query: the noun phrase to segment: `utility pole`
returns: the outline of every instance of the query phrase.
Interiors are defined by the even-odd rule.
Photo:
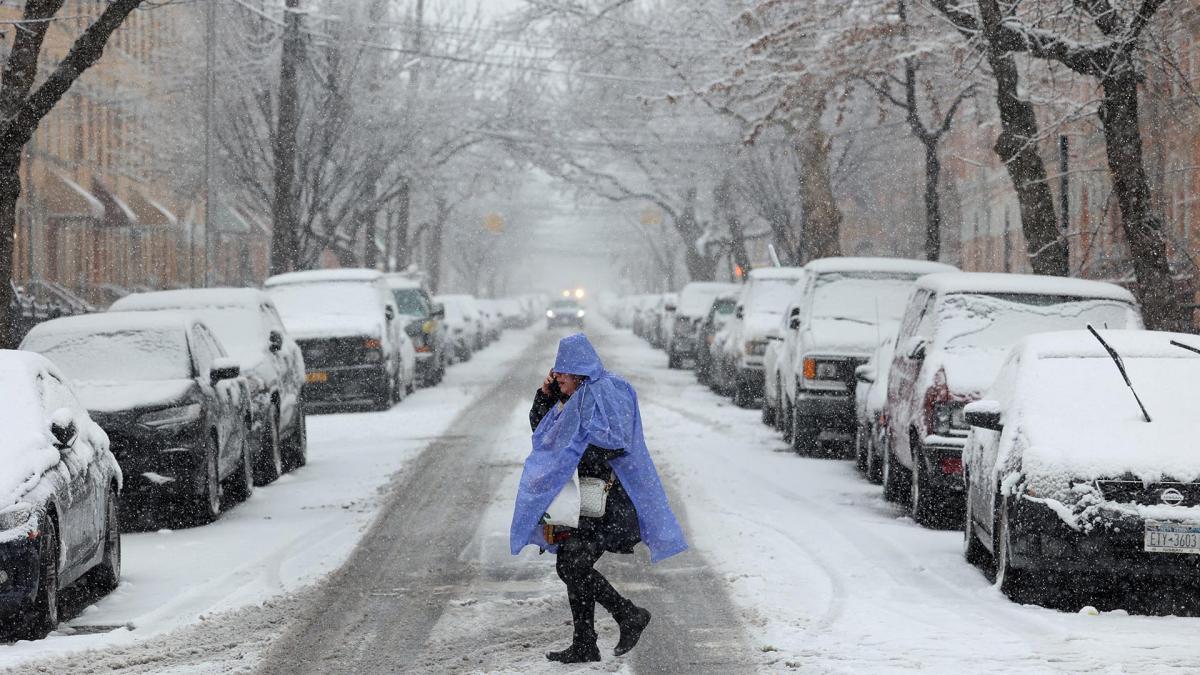
[[[203,247],[203,286],[207,288],[210,284],[210,254],[214,209],[217,202],[213,178],[215,144],[212,138],[215,113],[215,95],[216,91],[215,76],[216,4],[216,0],[209,0],[206,4],[206,37],[205,41],[206,73],[205,79],[206,85],[204,160],[205,217]],[[194,245],[189,234],[189,247]]]
[[[424,45],[423,38],[423,16],[424,0],[416,0],[414,19],[415,28],[413,50],[415,54],[415,61],[409,70],[410,75],[407,90],[405,130],[413,131],[414,111],[418,98]],[[411,197],[412,177],[410,171],[404,172],[398,206],[396,241],[397,256],[397,266],[401,269],[407,268],[412,261],[409,236],[411,213]],[[420,133],[414,133],[413,148],[419,144]]]
[[[296,145],[299,121],[297,72],[304,50],[301,32],[300,0],[286,0],[279,86],[279,99],[273,151],[274,159],[274,202],[272,212],[272,232],[270,274],[277,274],[295,270],[297,255],[297,218],[295,200]]]

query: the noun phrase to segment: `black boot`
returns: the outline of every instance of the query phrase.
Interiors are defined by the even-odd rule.
[[[619,641],[614,650],[614,656],[620,656],[632,650],[638,642],[642,633],[651,620],[651,615],[648,610],[636,607],[633,613],[618,622],[620,633]]]
[[[561,651],[549,652],[545,655],[548,660],[568,664],[590,662],[597,662],[601,660],[600,652],[595,641],[589,642],[574,642],[566,649]]]

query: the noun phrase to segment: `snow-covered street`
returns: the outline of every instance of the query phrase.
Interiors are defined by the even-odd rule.
[[[68,623],[76,633],[0,647],[0,663],[16,672],[222,673],[227,672],[563,672],[541,656],[570,637],[569,611],[551,556],[528,549],[516,559],[506,552],[512,498],[528,443],[528,398],[552,357],[558,333],[534,329],[509,332],[501,342],[451,371],[445,387],[424,391],[386,413],[312,417],[310,466],[264,490],[211,526],[188,530],[127,535],[125,579],[120,589]],[[759,419],[759,411],[736,408],[696,383],[693,372],[667,370],[665,355],[596,320],[587,329],[609,368],[628,377],[640,393],[647,439],[689,535],[691,552],[652,568],[642,548],[630,559],[608,555],[598,564],[618,588],[656,613],[642,645],[627,657],[610,657],[616,627],[601,610],[597,621],[604,661],[579,672],[999,672],[1052,673],[1188,672],[1194,668],[1190,642],[1200,619],[1106,611],[1092,615],[1013,604],[961,558],[961,532],[923,530],[880,496],[846,461],[797,457]],[[360,597],[330,592],[351,583]],[[419,522],[441,512],[447,522]],[[342,573],[326,576],[349,558]]]

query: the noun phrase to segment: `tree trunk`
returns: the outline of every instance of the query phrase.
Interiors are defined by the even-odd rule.
[[[703,230],[698,221],[695,214],[696,188],[689,188],[685,194],[684,207],[674,219],[675,228],[683,240],[685,256],[684,260],[691,281],[710,281],[715,278],[717,263],[716,258],[698,250],[697,242],[703,234]]]
[[[285,24],[280,69],[279,96],[273,153],[274,157],[274,202],[272,212],[272,231],[270,273],[277,274],[291,271],[297,267],[297,213],[295,179],[299,107],[297,73],[299,61],[303,58],[303,43],[301,33],[301,15],[298,10],[300,0],[286,0]]]
[[[726,173],[714,189],[713,196],[717,214],[725,220],[730,235],[730,261],[736,270],[740,269],[743,274],[749,270],[750,263],[746,245],[744,226],[738,215],[737,203],[734,197],[733,181],[731,175]]]
[[[793,142],[800,170],[799,187],[803,214],[803,230],[799,253],[801,264],[815,258],[841,256],[840,231],[842,216],[833,192],[830,162],[831,140],[822,128],[821,121],[825,109],[824,92],[814,92],[810,98],[814,103],[803,110],[805,116],[792,130]]]
[[[396,243],[396,269],[404,271],[412,264],[412,247],[410,243],[411,209],[411,186],[408,178],[404,176],[401,180],[400,188],[397,195],[397,209],[396,224],[394,236]]]
[[[1003,161],[1018,197],[1020,216],[1030,262],[1035,274],[1062,276],[1069,276],[1068,248],[1066,239],[1061,236],[1056,219],[1055,209],[1045,167],[1037,146],[1038,126],[1033,106],[1019,96],[1019,75],[1013,56],[992,45],[988,46],[988,58],[996,83],[996,98],[1002,129],[993,148]]]
[[[1122,217],[1124,231],[1131,253],[1137,279],[1135,288],[1148,329],[1190,331],[1190,319],[1176,293],[1162,230],[1164,225],[1152,206],[1150,187],[1144,164],[1142,141],[1139,124],[1138,79],[1132,63],[1112,68],[1112,74],[1101,82],[1104,94],[1099,111],[1105,135],[1107,156],[1115,192]]]
[[[926,260],[938,262],[941,255],[941,216],[939,186],[941,167],[937,139],[924,139],[925,157],[925,183],[924,200],[926,216],[925,249]]]
[[[20,320],[19,309],[15,305],[14,289],[11,282],[14,247],[14,235],[17,225],[17,204],[21,190],[20,170],[21,160],[21,153],[19,149],[14,152],[10,151],[0,158],[0,271],[4,272],[0,280],[0,328],[0,347],[8,349],[15,348],[20,338],[18,327]]]
[[[449,209],[445,200],[438,198],[436,206],[435,217],[432,227],[430,240],[428,265],[429,271],[429,277],[428,282],[432,293],[437,294],[441,278],[443,239],[445,226],[449,216]]]

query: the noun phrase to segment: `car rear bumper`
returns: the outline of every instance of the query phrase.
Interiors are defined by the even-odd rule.
[[[304,391],[305,404],[312,410],[335,407],[375,404],[387,398],[389,392],[390,376],[385,364],[371,364],[367,365],[335,367],[308,371]]]
[[[934,488],[944,496],[964,493],[962,470],[962,454],[966,441],[965,437],[931,435],[925,437],[921,446],[918,450],[921,454],[920,460],[924,463],[926,474],[930,479]]]
[[[749,391],[752,396],[761,396],[762,394],[765,382],[765,374],[761,364],[757,365],[740,365],[737,370],[736,376],[737,380],[737,385]]]
[[[853,397],[847,392],[816,393],[811,391],[800,391],[795,402],[795,412],[808,426],[822,430],[843,433],[853,433],[856,425],[856,414]]]
[[[0,585],[0,617],[8,617],[20,612],[32,602],[36,593],[40,579],[40,572],[37,543],[26,538],[22,538],[0,544],[0,569],[7,578]]]
[[[684,337],[676,335],[673,340],[671,346],[671,353],[676,357],[694,358],[698,356],[701,351],[702,343],[699,339],[692,337]]]
[[[1145,520],[1135,516],[1115,513],[1095,521],[1089,532],[1072,530],[1049,506],[1021,498],[1014,504],[1010,523],[1012,560],[1015,567],[1039,571],[1089,573],[1114,573],[1126,577],[1183,576],[1194,578],[1200,573],[1200,554],[1145,552]]]
[[[129,429],[104,427],[110,438],[110,449],[117,460],[124,476],[124,493],[132,497],[140,495],[187,495],[199,493],[206,479],[204,458],[208,446],[204,423],[196,423],[177,431],[156,433],[147,431],[130,433]]]

